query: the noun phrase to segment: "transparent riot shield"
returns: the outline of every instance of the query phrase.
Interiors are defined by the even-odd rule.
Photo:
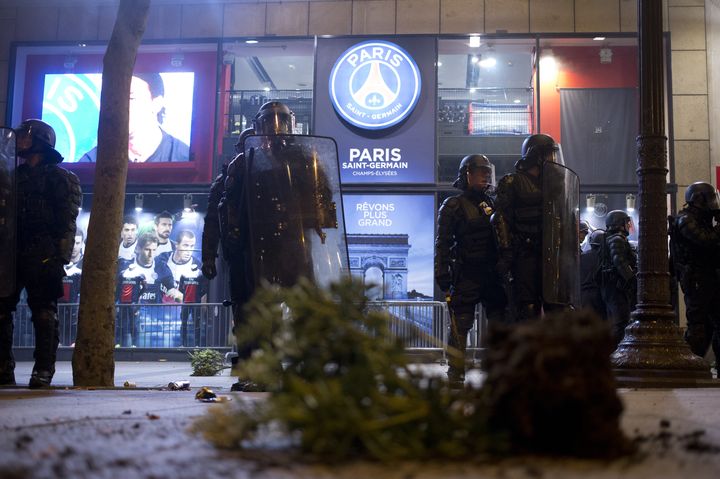
[[[0,297],[8,296],[12,294],[15,288],[15,264],[16,256],[15,252],[16,232],[16,192],[15,188],[16,152],[15,132],[9,128],[0,128],[0,255]]]
[[[301,277],[306,277],[319,286],[325,286],[349,273],[336,144],[331,138],[295,135],[274,135],[270,136],[252,136],[245,140],[246,187],[252,264],[256,284],[263,280],[283,286],[292,286]]]
[[[579,307],[580,295],[579,268],[579,178],[575,172],[557,163],[545,162],[543,167],[543,300],[547,303]]]

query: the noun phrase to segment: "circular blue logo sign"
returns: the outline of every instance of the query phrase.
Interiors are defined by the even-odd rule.
[[[333,66],[329,81],[329,90],[332,103],[338,114],[351,124],[360,128],[375,130],[384,129],[397,124],[409,116],[416,105],[421,92],[421,80],[417,64],[407,52],[396,44],[385,41],[368,41],[354,45],[343,53]]]

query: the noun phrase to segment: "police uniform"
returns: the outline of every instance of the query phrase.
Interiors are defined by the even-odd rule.
[[[637,288],[636,276],[637,270],[637,255],[627,239],[629,232],[626,225],[630,222],[629,216],[621,210],[615,210],[607,214],[606,221],[606,235],[600,251],[601,273],[601,293],[607,316],[611,323],[614,342],[616,347],[623,340],[625,329],[629,323],[630,315],[636,304]]]
[[[715,187],[706,183],[695,183],[689,187],[686,193],[687,206],[679,212],[675,218],[671,218],[670,229],[672,266],[683,292],[686,308],[687,328],[685,332],[685,338],[694,354],[703,357],[711,344],[717,362],[720,357],[720,279],[717,272],[720,267],[720,224],[713,224],[713,217],[717,217],[720,205],[717,201]]]
[[[561,197],[569,192],[565,190],[565,179],[554,169],[550,171],[549,164],[553,164],[566,171],[559,156],[559,147],[549,135],[537,134],[526,138],[522,145],[521,158],[516,164],[516,172],[504,176],[497,185],[496,208],[492,221],[496,234],[499,248],[498,271],[504,277],[512,302],[511,313],[515,321],[523,321],[540,316],[541,312],[564,309],[570,305],[558,303],[544,297],[544,281],[558,280],[544,277],[544,264],[554,258],[544,258],[543,245],[543,221],[546,196]],[[579,259],[578,235],[574,235],[572,247],[565,250],[575,255],[575,262]],[[577,271],[573,271],[573,277],[565,280],[577,283]],[[543,179],[552,172],[553,181]],[[549,184],[554,191],[543,191]],[[561,260],[568,262],[574,258],[568,257]],[[565,212],[569,217],[573,212]],[[563,292],[566,297],[570,292]]]
[[[463,382],[465,372],[464,357],[468,333],[474,324],[476,304],[482,304],[489,322],[503,322],[505,318],[506,298],[499,275],[496,271],[497,251],[494,233],[490,221],[494,205],[489,186],[481,189],[468,188],[465,176],[469,168],[493,168],[484,155],[471,155],[463,159],[455,186],[464,190],[461,194],[447,198],[438,211],[438,228],[435,243],[435,262],[434,273],[437,284],[449,297],[448,304],[451,314],[451,330],[449,344],[458,354],[450,354],[448,377],[453,384]]]
[[[55,149],[55,133],[49,125],[39,120],[25,120],[17,130],[19,155],[28,159],[40,157],[39,163],[33,166],[26,162],[18,167],[16,172],[18,213],[17,234],[17,268],[15,289],[11,295],[0,299],[0,384],[14,384],[14,361],[12,353],[13,327],[12,319],[21,291],[25,288],[35,331],[35,363],[30,382],[30,388],[49,386],[55,370],[56,353],[59,342],[57,310],[57,299],[63,295],[62,279],[65,275],[64,264],[70,261],[76,229],[76,220],[81,202],[81,191],[77,176],[57,165],[63,158]],[[21,151],[20,136],[29,137],[33,145],[26,150]]]

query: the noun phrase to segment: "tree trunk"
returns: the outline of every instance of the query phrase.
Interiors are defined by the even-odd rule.
[[[122,225],[128,162],[129,110],[130,85],[138,48],[144,32],[149,8],[150,0],[121,0],[114,28],[103,61],[101,104],[99,118],[97,158],[95,172],[93,205],[88,229],[86,250],[82,277],[77,339],[72,361],[74,385],[108,387],[114,386],[114,341],[118,235]]]

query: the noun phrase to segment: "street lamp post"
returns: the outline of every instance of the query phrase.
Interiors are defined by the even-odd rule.
[[[667,232],[667,139],[665,135],[664,106],[664,65],[662,23],[662,2],[655,0],[638,0],[640,121],[637,145],[639,204],[638,304],[631,316],[632,322],[626,329],[624,338],[611,358],[620,385],[644,387],[666,386],[674,387],[708,385],[712,382],[709,365],[705,360],[693,354],[681,335],[680,329],[675,325],[675,314],[670,302]]]

